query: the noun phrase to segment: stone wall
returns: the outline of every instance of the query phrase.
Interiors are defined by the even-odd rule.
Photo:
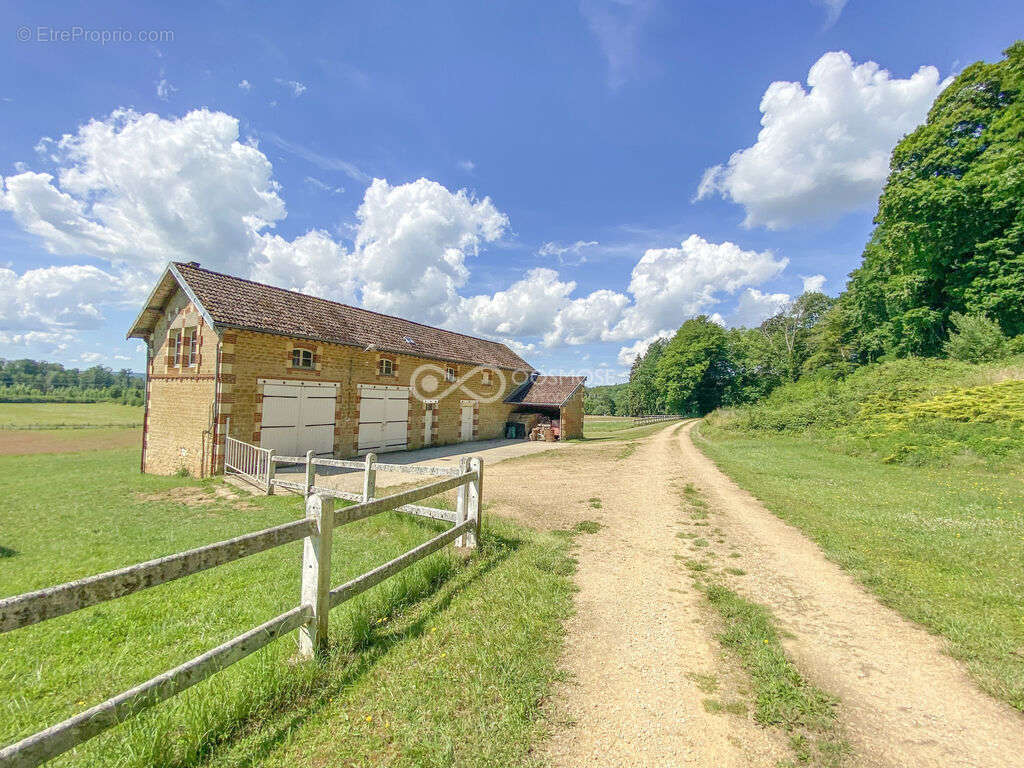
[[[216,332],[204,322],[197,308],[179,291],[169,302],[167,310],[157,324],[149,344],[146,412],[143,433],[142,471],[157,474],[173,474],[183,469],[195,477],[210,475],[213,458],[213,405],[215,399],[218,337]],[[189,365],[188,350],[184,347],[176,365],[171,344],[172,332],[195,331],[197,337],[195,361]]]
[[[580,388],[560,410],[560,435],[562,439],[578,439],[583,437],[584,410],[583,406],[584,388]]]
[[[407,445],[411,449],[424,447],[424,416],[428,407],[433,409],[432,445],[460,442],[462,401],[474,402],[474,440],[501,437],[506,420],[515,406],[501,402],[522,380],[510,371],[492,370],[487,384],[483,371],[476,371],[463,382],[462,378],[477,366],[435,361],[408,355],[363,350],[348,346],[297,340],[284,336],[244,331],[224,333],[224,344],[232,343],[231,436],[259,446],[262,415],[262,379],[314,381],[339,384],[335,413],[335,456],[341,458],[357,455],[360,383],[409,387],[414,374],[424,398],[410,397]],[[292,350],[297,346],[313,351],[313,370],[292,367]],[[382,373],[381,359],[391,360],[391,374]],[[445,381],[447,367],[454,369],[455,382]],[[436,388],[423,386],[431,375],[437,382]]]
[[[262,379],[312,381],[339,384],[335,408],[334,456],[343,458],[357,455],[360,383],[410,387],[415,376],[422,398],[410,396],[407,442],[409,449],[460,442],[462,402],[473,404],[473,439],[491,439],[503,436],[505,422],[515,406],[502,402],[526,377],[499,369],[480,370],[473,364],[443,362],[405,354],[390,353],[241,330],[224,330],[219,338],[180,291],[170,300],[165,317],[158,323],[151,342],[143,471],[169,475],[184,467],[196,477],[223,470],[223,436],[229,427],[231,437],[259,446],[262,417]],[[174,366],[169,342],[170,331],[197,328],[197,361],[189,367],[185,360]],[[312,368],[294,367],[293,349],[311,351]],[[425,414],[428,408],[433,410],[433,426],[429,440],[424,439]]]

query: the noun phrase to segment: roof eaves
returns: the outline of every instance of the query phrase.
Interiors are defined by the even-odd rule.
[[[169,265],[164,271],[150,292],[143,307],[130,327],[125,339],[136,338],[143,338],[144,334],[135,330],[142,324],[144,315],[153,311],[153,299],[162,286],[171,269]]]

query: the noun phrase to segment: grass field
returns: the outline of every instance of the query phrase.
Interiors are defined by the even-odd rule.
[[[142,408],[112,403],[0,403],[0,455],[15,455],[61,453],[128,448],[141,446]]]
[[[123,405],[115,403],[0,403],[0,430],[106,427],[138,427],[142,425],[144,411],[143,407]]]
[[[807,533],[832,558],[896,610],[947,638],[952,655],[962,660],[984,689],[1024,711],[1024,521],[1024,477],[1019,468],[996,471],[977,464],[948,468],[884,464],[875,456],[848,455],[828,448],[829,444],[804,436],[741,433],[704,426],[696,442],[726,473],[764,502],[770,510]]]
[[[480,554],[466,561],[445,549],[331,613],[331,654],[325,663],[292,664],[294,633],[183,694],[109,731],[52,764],[84,766],[279,766],[299,764],[424,766],[532,765],[529,749],[545,729],[540,707],[555,676],[564,620],[571,608],[569,538],[537,533],[486,517]],[[301,541],[235,563],[0,636],[0,744],[22,738],[184,661],[298,603]],[[284,522],[304,514],[299,497],[231,498],[224,483],[139,475],[137,449],[0,457],[0,595],[17,594]],[[353,577],[431,537],[441,528],[431,521],[387,513],[343,527],[335,534],[334,583]]]
[[[633,422],[633,417],[608,416],[600,415],[586,415],[584,418],[584,431],[586,436],[593,436],[608,432],[618,431],[618,430],[630,428]]]
[[[638,427],[633,427],[633,417],[595,416],[585,416],[584,423],[584,439],[591,440],[628,440],[648,436],[670,424],[676,424],[678,421],[671,421],[656,423]]]

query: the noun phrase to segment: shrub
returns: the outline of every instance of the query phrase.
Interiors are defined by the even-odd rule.
[[[966,461],[1003,461],[1024,452],[1024,368],[1018,365],[1020,358],[1005,362],[973,365],[955,360],[911,358],[863,366],[845,378],[814,375],[781,387],[758,403],[715,413],[706,426],[712,430],[801,434],[824,439],[831,448],[845,453],[872,455],[885,462],[917,465]]]
[[[955,330],[951,331],[948,339],[944,346],[945,353],[952,359],[976,363],[990,361],[999,359],[1007,354],[1007,340],[998,323],[983,314],[968,315],[954,312],[949,318]]]

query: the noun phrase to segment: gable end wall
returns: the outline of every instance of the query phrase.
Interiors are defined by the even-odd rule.
[[[174,474],[183,470],[195,477],[210,475],[214,442],[213,427],[213,405],[215,400],[218,345],[218,336],[215,330],[204,322],[197,309],[180,290],[169,301],[164,315],[157,323],[149,343],[147,401],[147,412],[143,437],[142,468],[144,472],[156,474]],[[196,365],[180,364],[174,367],[168,342],[169,331],[195,327],[198,334]]]

